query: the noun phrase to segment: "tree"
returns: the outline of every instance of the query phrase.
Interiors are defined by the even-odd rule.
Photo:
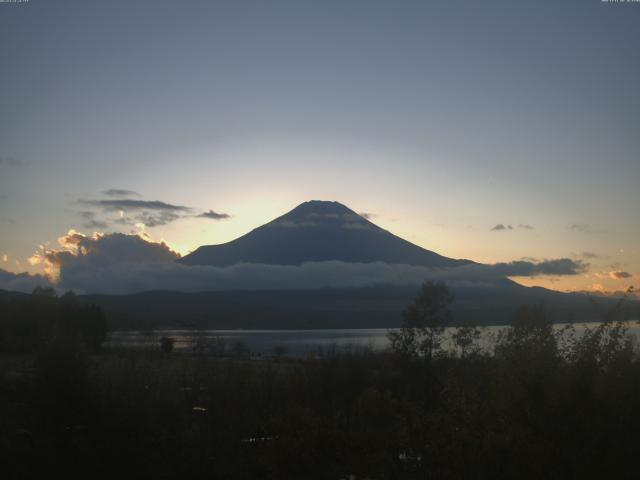
[[[32,293],[33,296],[49,298],[56,298],[57,296],[55,289],[51,287],[36,286],[33,290]]]
[[[509,327],[499,332],[495,349],[495,357],[506,361],[505,365],[510,365],[514,374],[522,380],[530,383],[534,380],[538,384],[544,383],[561,361],[561,353],[558,347],[558,333],[554,331],[553,322],[547,315],[542,305],[532,307],[526,306],[519,307],[514,313]]]
[[[390,331],[388,335],[392,351],[403,356],[415,358],[422,357],[430,362],[434,354],[440,347],[444,330],[451,320],[451,313],[448,306],[453,302],[453,297],[445,283],[436,283],[429,281],[423,284],[418,295],[410,306],[403,313],[403,323],[399,331]]]
[[[483,331],[475,325],[468,323],[463,323],[456,328],[456,330],[451,337],[454,344],[460,353],[460,357],[464,358],[478,354],[480,352],[481,348],[477,342],[481,338]]]
[[[247,347],[244,342],[243,342],[239,340],[234,343],[233,348],[236,357],[240,359],[246,357],[250,353]]]
[[[173,351],[175,340],[173,339],[175,338],[163,336],[160,341],[161,351],[164,353],[170,353]]]
[[[625,362],[630,361],[634,354],[633,338],[628,335],[629,323],[632,313],[628,307],[628,299],[633,293],[635,287],[631,286],[618,301],[603,314],[603,320],[595,327],[586,326],[581,337],[574,342],[571,358],[574,362],[586,367],[605,370],[612,367],[621,360]],[[601,308],[596,299],[589,297],[594,307]]]
[[[273,347],[273,351],[274,355],[278,358],[280,358],[287,354],[288,350],[286,346],[282,345],[277,345]]]

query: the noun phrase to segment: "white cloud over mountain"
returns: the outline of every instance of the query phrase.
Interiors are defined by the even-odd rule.
[[[87,236],[72,230],[59,239],[60,248],[44,250],[33,256],[33,263],[44,262],[50,279],[37,275],[0,273],[0,288],[24,291],[29,291],[39,284],[54,283],[60,289],[72,289],[79,293],[123,294],[151,290],[172,290],[189,292],[219,290],[310,289],[329,287],[362,287],[376,285],[417,285],[426,280],[444,281],[452,285],[485,287],[508,276],[571,275],[582,273],[588,264],[566,258],[538,262],[520,261],[490,265],[470,264],[448,268],[437,268],[380,262],[364,263],[353,263],[338,261],[308,262],[300,265],[273,265],[240,263],[225,267],[184,265],[174,262],[180,256],[164,242],[156,242],[145,236],[115,233]]]

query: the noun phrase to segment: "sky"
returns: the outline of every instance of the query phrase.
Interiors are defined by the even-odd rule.
[[[640,272],[640,114],[640,3],[591,0],[487,1],[304,1],[31,0],[0,3],[0,268],[12,272],[42,272],[43,265],[27,261],[34,253],[53,246],[71,229],[81,232],[141,232],[184,255],[201,245],[227,242],[310,199],[337,200],[358,212],[367,212],[373,222],[412,242],[443,255],[486,263],[571,258],[590,264],[578,275],[517,277],[517,282],[563,290],[621,290],[634,283]]]

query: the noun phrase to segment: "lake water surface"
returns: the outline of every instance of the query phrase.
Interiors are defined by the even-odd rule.
[[[158,350],[161,337],[170,337],[174,339],[176,351],[185,353],[198,352],[223,355],[245,350],[256,355],[272,355],[276,350],[287,355],[296,356],[305,356],[311,354],[328,354],[334,352],[341,353],[366,349],[374,351],[382,351],[389,347],[388,335],[389,329],[324,329],[302,330],[157,330],[149,332],[131,331],[116,331],[110,333],[106,346]],[[490,350],[499,331],[509,327],[499,326],[484,327],[480,343],[483,348]],[[637,338],[640,333],[640,326],[637,321],[629,322],[629,333]],[[573,325],[578,336],[583,332],[586,326],[595,327],[596,323]],[[445,339],[456,330],[450,327],[445,333]],[[556,325],[555,329],[561,329],[565,325]],[[449,341],[445,340],[445,349]]]

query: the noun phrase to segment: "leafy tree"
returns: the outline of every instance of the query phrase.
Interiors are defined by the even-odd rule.
[[[104,312],[96,305],[85,305],[78,302],[73,292],[67,292],[59,298],[53,289],[47,288],[36,288],[30,296],[18,296],[0,304],[0,351],[26,352],[39,350],[59,338],[75,338],[91,351],[99,350],[107,335],[107,322]]]
[[[629,295],[634,291],[633,287],[629,287],[625,294],[608,310],[604,313],[602,322],[593,328],[586,327],[582,336],[574,342],[570,357],[572,361],[586,368],[605,370],[613,366],[620,361],[629,361],[633,355],[633,340],[628,333],[631,314],[627,304]],[[589,298],[596,308],[600,307],[594,298]]]
[[[483,332],[482,329],[469,323],[463,323],[462,325],[458,326],[452,336],[452,341],[460,353],[461,358],[464,358],[478,354],[480,350],[480,346],[477,342],[481,337]]]
[[[440,347],[444,330],[451,320],[451,313],[448,306],[453,302],[453,297],[445,283],[436,283],[429,281],[422,285],[419,293],[412,304],[403,313],[403,323],[399,331],[390,331],[388,335],[392,351],[405,357],[414,358],[422,357],[430,362]]]
[[[556,337],[554,333],[552,321],[548,318],[542,305],[532,307],[524,306],[517,309],[513,316],[510,327],[498,334],[498,342],[496,348],[496,356],[523,361],[529,366],[539,365],[547,361],[557,362],[559,355]]]

